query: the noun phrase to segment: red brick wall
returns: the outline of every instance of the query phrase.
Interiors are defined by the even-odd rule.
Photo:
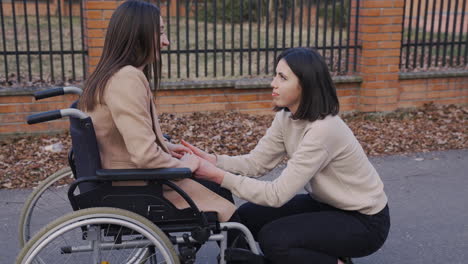
[[[255,89],[213,88],[207,89],[191,89],[161,90],[156,92],[156,99],[157,107],[159,112],[174,113],[188,113],[196,111],[202,112],[217,111],[236,111],[253,114],[267,114],[272,113],[271,94],[271,89],[267,88]],[[78,97],[75,95],[69,95],[46,99],[46,100],[35,101],[32,94],[20,95],[0,96],[0,135],[20,133],[41,132],[52,132],[66,129],[69,123],[66,119],[32,125],[26,125],[26,116],[39,112],[66,108]],[[359,87],[359,83],[341,83],[337,85],[343,111],[349,111],[356,110],[358,99]]]
[[[424,105],[422,104],[433,102],[437,104],[468,104],[468,76],[465,77],[440,78],[428,79],[423,79],[401,80],[400,83],[400,88],[398,106],[399,108],[418,107]]]

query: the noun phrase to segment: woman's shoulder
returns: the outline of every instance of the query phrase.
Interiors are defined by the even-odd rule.
[[[126,83],[128,85],[131,82],[132,86],[136,86],[134,84],[142,84],[137,86],[144,86],[149,88],[149,83],[144,73],[139,69],[133,66],[129,65],[127,65],[118,70],[115,74],[113,74],[108,83],[108,86],[112,87],[114,87],[110,89],[114,89],[125,86]]]
[[[146,77],[144,73],[139,69],[131,65],[126,65],[119,69],[112,77],[115,78],[125,77],[134,76],[141,78],[146,79]]]
[[[329,115],[325,117],[325,118],[313,121],[314,122],[308,122],[306,130],[310,133],[311,132],[315,134],[320,134],[328,136],[333,136],[336,134],[340,134],[345,130],[347,130],[347,126],[344,122],[339,115]]]
[[[104,97],[114,98],[116,94],[128,96],[135,97],[139,95],[143,96],[147,96],[150,91],[149,84],[143,72],[137,68],[129,65],[127,65],[118,70],[109,80],[105,89]]]

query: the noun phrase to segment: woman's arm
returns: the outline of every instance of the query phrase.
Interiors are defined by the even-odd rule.
[[[202,178],[220,183],[222,187],[228,188],[235,195],[241,198],[254,203],[266,206],[279,207],[288,201],[299,191],[320,171],[329,163],[329,154],[323,146],[305,138],[302,143],[301,147],[296,151],[279,177],[273,181],[262,181],[225,172],[218,168],[207,168],[205,164],[201,164],[198,171],[196,171],[197,177]]]

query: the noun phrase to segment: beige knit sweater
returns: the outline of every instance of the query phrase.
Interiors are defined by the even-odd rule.
[[[357,211],[369,215],[376,214],[386,206],[387,199],[381,179],[352,132],[339,116],[329,116],[324,119],[313,122],[298,120],[291,120],[289,112],[281,111],[276,114],[271,126],[255,148],[247,155],[230,157],[225,155],[218,155],[217,166],[226,170],[222,186],[229,189],[237,196],[248,201],[265,206],[279,207],[286,203],[299,191],[303,188],[315,199],[340,209]],[[260,177],[278,165],[283,159],[286,154],[289,159],[286,167],[278,178],[273,181],[262,181],[249,177]]]

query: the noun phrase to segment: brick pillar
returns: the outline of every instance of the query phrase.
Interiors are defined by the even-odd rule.
[[[360,0],[359,21],[358,30],[358,41],[362,46],[362,50],[357,60],[358,66],[358,74],[362,76],[362,80],[360,95],[359,110],[367,112],[372,111],[391,111],[396,109],[399,97],[399,61],[401,49],[402,29],[402,23],[404,8],[404,0]]]
[[[111,15],[121,1],[115,0],[97,0],[93,1],[84,1],[85,36],[84,40],[88,48],[88,75],[94,71],[102,53],[106,31]]]

